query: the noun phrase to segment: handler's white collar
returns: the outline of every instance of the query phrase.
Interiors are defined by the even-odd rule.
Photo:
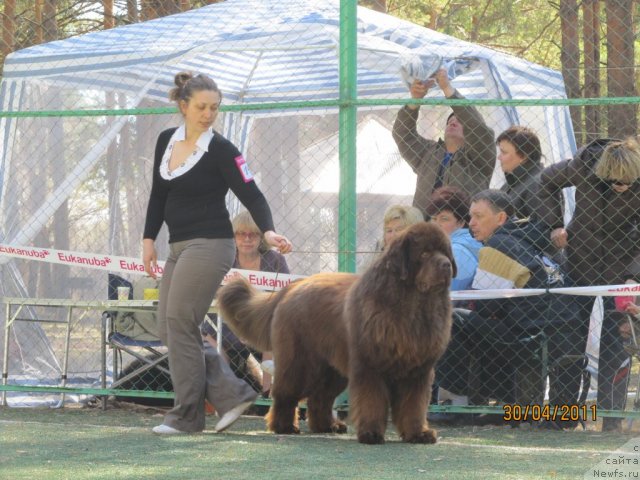
[[[206,152],[208,152],[208,147],[211,141],[214,137],[214,133],[212,129],[207,130],[201,134],[196,143],[196,150],[179,166],[169,173],[169,163],[174,145],[177,141],[184,141],[186,137],[186,129],[184,124],[176,129],[169,142],[165,150],[160,167],[160,174],[164,180],[171,180],[184,174],[194,167]]]

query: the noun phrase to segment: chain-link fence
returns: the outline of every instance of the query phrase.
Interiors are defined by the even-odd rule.
[[[133,262],[139,259],[158,133],[183,121],[166,98],[176,72],[201,72],[216,80],[224,96],[215,128],[241,150],[273,212],[276,228],[292,240],[295,250],[285,258],[290,273],[302,275],[341,270],[365,271],[408,220],[405,207],[412,205],[450,232],[458,267],[454,290],[491,290],[486,297],[458,296],[451,345],[436,375],[440,407],[548,404],[568,410],[596,400],[599,411],[624,410],[627,396],[637,392],[633,359],[638,354],[635,300],[614,303],[606,286],[635,281],[634,263],[640,240],[640,154],[633,144],[610,147],[599,141],[573,158],[578,149],[595,138],[635,135],[636,92],[613,87],[620,69],[635,76],[633,41],[628,65],[618,58],[606,72],[611,99],[576,100],[575,77],[582,64],[558,71],[360,7],[355,22],[336,2],[230,0],[180,14],[32,47],[8,56],[0,89],[0,244],[1,296],[95,302],[90,310],[28,306],[6,310],[2,332],[4,391],[65,384],[88,394],[142,367],[144,372],[116,385],[129,390],[172,390],[164,361],[145,370],[144,365],[158,354],[142,350],[140,359],[109,347],[103,360],[101,326],[111,329],[124,323],[121,312],[104,319],[98,303],[114,297],[104,263],[123,258],[112,271],[133,287],[132,298],[144,299]],[[270,378],[259,369],[264,357],[224,330],[218,334],[214,315],[209,317],[209,341],[221,347],[237,375],[268,396]],[[160,260],[169,255],[165,227],[156,241]],[[244,209],[231,194],[226,200],[232,219]],[[513,289],[542,289],[542,295],[514,297]],[[609,164],[597,166],[606,149],[618,148]],[[562,295],[544,291],[558,287],[579,288]],[[257,240],[243,227],[236,240]],[[41,259],[32,247],[56,252]],[[23,401],[22,394],[9,393],[9,403]],[[587,295],[578,287],[603,286]],[[508,197],[483,190],[500,188]],[[140,310],[141,319],[154,313]]]

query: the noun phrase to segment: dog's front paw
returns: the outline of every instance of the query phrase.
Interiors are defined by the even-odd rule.
[[[384,444],[385,440],[383,434],[377,432],[367,431],[365,432],[358,432],[357,438],[360,443],[369,444]]]
[[[335,421],[332,425],[331,429],[332,433],[341,434],[347,433],[347,425],[343,422],[339,421]]]
[[[299,434],[300,430],[297,426],[293,425],[286,425],[288,426],[283,426],[277,427],[273,429],[273,432],[277,434]]]
[[[347,425],[342,422],[336,422],[321,428],[315,427],[311,427],[310,430],[314,433],[340,434],[347,433]]]
[[[417,435],[408,439],[404,440],[409,443],[432,444],[437,443],[437,431],[432,429],[425,429]]]

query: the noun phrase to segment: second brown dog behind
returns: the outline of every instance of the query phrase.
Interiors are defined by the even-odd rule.
[[[426,411],[430,398],[434,366],[448,344],[451,326],[451,306],[449,286],[456,269],[447,235],[436,225],[423,222],[409,227],[362,276],[342,273],[318,274],[293,283],[277,293],[258,292],[243,279],[236,279],[219,290],[218,303],[223,319],[236,334],[259,350],[272,351],[275,365],[274,383],[272,388],[273,404],[267,418],[269,429],[277,434],[299,433],[296,412],[297,403],[306,397],[308,427],[313,432],[346,432],[346,425],[332,415],[334,398],[349,384],[350,417],[356,429],[359,442],[372,444],[383,443],[389,409],[400,438],[409,443],[435,443],[437,434],[427,426]]]

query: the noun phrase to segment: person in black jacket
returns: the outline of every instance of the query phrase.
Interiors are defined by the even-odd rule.
[[[221,416],[214,430],[221,431],[229,427],[253,402],[258,395],[249,385],[236,377],[215,349],[204,347],[199,327],[223,278],[233,263],[236,250],[234,235],[225,202],[225,197],[230,188],[247,209],[263,234],[266,243],[287,254],[292,248],[288,238],[275,233],[271,212],[264,196],[257,186],[245,159],[234,145],[212,129],[221,99],[221,93],[214,81],[206,76],[184,72],[176,75],[174,87],[168,97],[176,102],[184,119],[183,126],[166,130],[159,135],[155,150],[152,187],[148,205],[143,238],[143,262],[147,273],[155,278],[157,270],[156,238],[163,223],[168,224],[170,253],[165,265],[159,294],[158,321],[160,339],[168,347],[170,371],[175,394],[174,407],[166,414],[163,424],[154,427],[153,432],[162,436],[203,431],[205,425],[205,399],[211,402]]]
[[[232,268],[254,271],[269,272],[289,274],[290,270],[284,256],[278,252],[270,248],[264,243],[262,233],[247,211],[243,211],[231,219],[237,248],[236,255]],[[271,352],[258,352],[249,347],[232,332],[226,323],[222,323],[222,348],[235,375],[250,384],[255,391],[262,392],[265,397],[269,396],[271,385],[271,376],[267,373],[260,375],[258,365],[257,370],[251,367],[251,354],[254,360],[272,360]],[[212,327],[218,323],[218,315],[213,313],[201,324],[201,330],[204,337],[211,345],[217,348],[217,331]]]
[[[500,134],[496,140],[499,152],[498,159],[506,181],[501,190],[510,195],[515,212],[515,216],[519,219],[527,219],[537,215],[540,203],[537,196],[540,178],[543,167],[541,162],[542,154],[540,140],[534,131],[524,126],[511,126]]]
[[[543,170],[542,159],[542,152],[540,140],[536,133],[528,127],[516,125],[508,128],[497,137],[496,143],[498,147],[498,160],[505,177],[505,183],[500,189],[511,197],[515,218],[525,221],[535,226],[535,230],[542,230],[546,237],[550,234],[543,231],[550,229],[540,221],[542,203],[539,196],[541,174]],[[558,250],[545,238],[536,235],[532,240],[536,241],[536,247],[544,251],[547,255],[560,263],[564,260]],[[561,201],[562,196],[558,193],[558,203],[556,204],[557,214],[561,215]]]
[[[532,296],[496,298],[476,301],[475,311],[462,315],[458,336],[453,338],[450,348],[469,353],[467,392],[460,392],[460,382],[446,382],[453,377],[450,372],[439,370],[445,388],[457,387],[456,394],[468,394],[473,403],[483,403],[491,398],[504,403],[526,403],[541,404],[544,399],[544,381],[539,350],[542,342],[548,337],[549,363],[559,366],[550,373],[550,403],[575,402],[580,385],[580,371],[555,361],[567,355],[581,356],[581,343],[572,337],[574,317],[571,311],[571,302],[565,296],[544,294]],[[542,242],[543,233],[531,224],[514,220],[514,210],[510,196],[500,190],[485,190],[473,196],[471,200],[469,227],[474,237],[484,244],[479,253],[479,262],[472,289],[542,289],[563,286],[565,281],[558,267],[534,246]]]
[[[573,158],[550,165],[541,173],[540,196],[542,201],[541,220],[552,229],[550,237],[556,247],[564,249],[566,253],[566,270],[578,286],[616,285],[623,283],[627,278],[628,269],[640,255],[640,144],[633,138],[621,140],[603,138],[594,140],[580,149]],[[579,296],[574,299],[574,309],[581,318],[582,344],[586,346],[595,298],[591,296]],[[575,208],[571,219],[567,225],[559,207],[558,194],[567,187],[575,187]],[[601,339],[600,353],[605,353],[609,346],[607,340],[610,327],[610,315],[605,315],[603,327],[606,333]],[[621,422],[611,417],[604,417],[603,430],[619,429]],[[602,299],[604,312],[615,310],[613,298],[605,295]],[[598,401],[598,408],[607,408],[611,405],[610,400],[603,397],[601,389]],[[599,370],[599,379],[603,381],[606,374]]]

